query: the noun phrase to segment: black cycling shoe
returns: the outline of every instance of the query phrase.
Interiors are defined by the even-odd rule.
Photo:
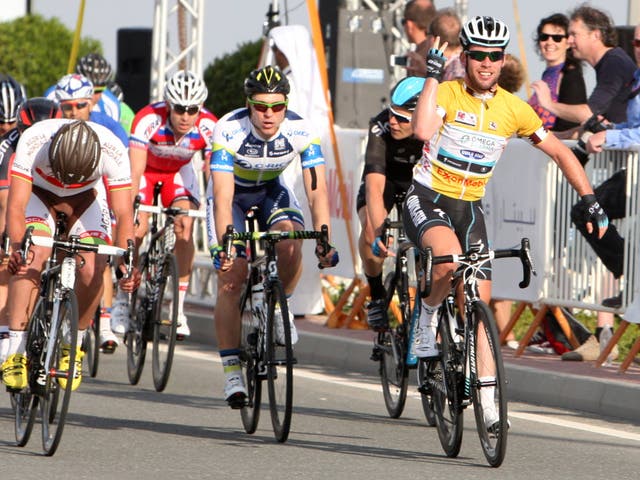
[[[619,295],[613,297],[607,298],[602,301],[602,305],[609,308],[620,308],[622,305],[622,293],[617,294]]]
[[[237,392],[226,399],[229,406],[233,409],[240,409],[246,406],[247,395],[242,392]]]

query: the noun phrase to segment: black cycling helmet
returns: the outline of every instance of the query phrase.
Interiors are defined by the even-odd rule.
[[[287,78],[278,67],[269,65],[252,71],[245,80],[244,85],[244,93],[248,98],[257,93],[281,93],[287,96],[290,91],[290,85]]]
[[[12,123],[16,121],[18,107],[26,100],[26,95],[24,87],[12,77],[10,75],[0,74],[0,122],[5,123]]]
[[[93,83],[94,87],[104,87],[111,78],[112,72],[112,68],[108,61],[103,56],[98,53],[91,53],[80,58],[76,65],[76,72],[88,78]]]
[[[391,91],[391,104],[411,111],[415,110],[419,96],[422,91],[426,79],[422,77],[406,77],[399,81]]]
[[[508,45],[510,38],[509,30],[506,24],[500,20],[489,16],[476,16],[465,23],[462,28],[459,36],[461,44],[464,50],[468,50],[471,45],[486,47],[499,47],[504,49]]]
[[[99,163],[101,152],[100,140],[96,132],[85,121],[79,120],[63,125],[52,138],[49,150],[49,155],[52,172],[57,179],[65,185],[77,184],[87,180],[93,175]]]
[[[62,118],[62,112],[58,103],[50,99],[43,97],[34,97],[23,102],[18,109],[17,116],[17,127],[20,133],[35,123],[45,119]]]

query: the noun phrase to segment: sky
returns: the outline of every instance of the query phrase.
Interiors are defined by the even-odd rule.
[[[235,51],[240,44],[261,38],[263,24],[271,0],[205,0],[203,63],[205,67],[216,58]],[[569,11],[579,3],[575,0],[468,0],[468,15],[493,15],[505,21],[511,29],[513,40],[507,51],[520,56],[520,52],[513,32],[517,32],[513,4],[518,5],[523,40],[530,80],[540,79],[544,64],[534,52],[532,36],[539,19],[552,13]],[[116,50],[116,33],[119,28],[153,27],[154,0],[86,0],[85,14],[82,32],[83,36],[90,36],[101,41],[106,58],[115,66],[117,65]],[[71,29],[75,29],[80,0],[31,0],[32,12],[40,14],[46,18],[57,17]],[[308,25],[308,18],[306,10],[306,0],[280,0],[281,22]],[[604,8],[612,17],[616,24],[627,24],[629,0],[609,0]],[[434,0],[437,8],[454,6],[454,0]],[[17,3],[17,0],[0,0],[0,10],[5,5]],[[170,0],[169,5],[175,5],[176,1]],[[177,22],[175,15],[170,20]],[[593,2],[595,6],[604,2]]]

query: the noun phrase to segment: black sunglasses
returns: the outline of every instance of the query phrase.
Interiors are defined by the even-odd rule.
[[[640,47],[640,39],[633,39],[632,44],[635,47]]]
[[[541,42],[547,41],[551,38],[555,43],[560,43],[564,38],[565,40],[568,36],[567,35],[559,34],[551,34],[541,33],[538,38],[538,41]]]
[[[504,51],[493,51],[489,52],[481,51],[466,51],[466,55],[470,58],[476,61],[481,62],[488,58],[489,58],[491,62],[496,62],[502,60],[504,57]]]
[[[171,108],[179,115],[186,113],[191,116],[197,114],[200,110],[200,106],[198,105],[191,105],[187,106],[181,105],[172,105]]]

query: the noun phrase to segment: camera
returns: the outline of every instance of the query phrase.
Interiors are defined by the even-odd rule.
[[[408,65],[408,56],[404,56],[392,55],[394,54],[390,55],[390,66],[394,67],[395,66],[407,67]]]
[[[603,121],[598,119],[598,114],[595,114],[587,120],[584,125],[584,132],[578,140],[576,145],[571,150],[578,159],[583,167],[589,161],[589,155],[586,148],[586,142],[592,134],[606,130],[608,127]]]

